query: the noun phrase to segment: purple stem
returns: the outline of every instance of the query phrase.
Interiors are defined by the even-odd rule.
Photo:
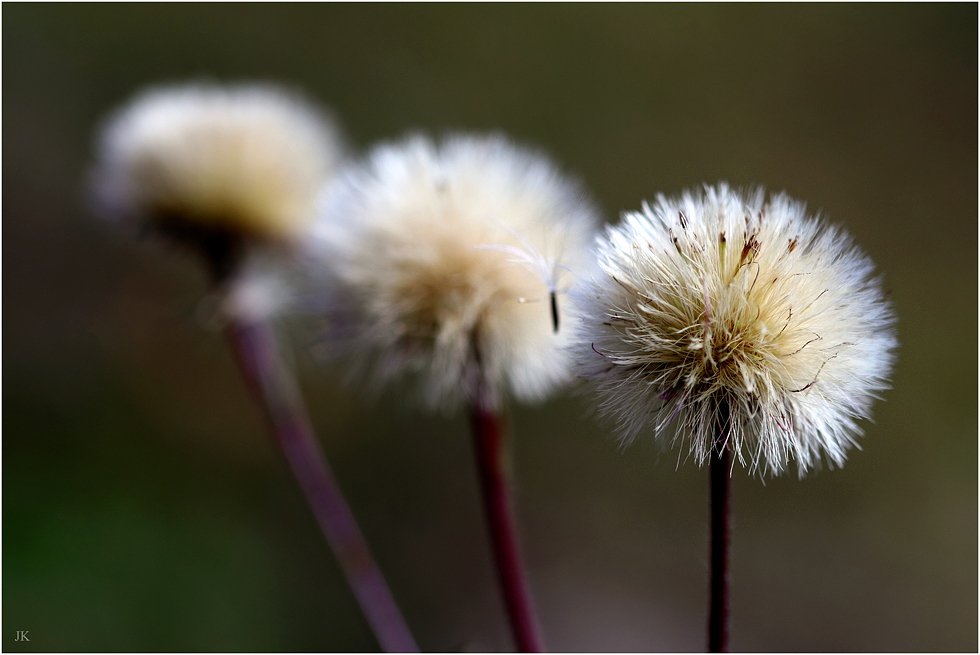
[[[317,520],[345,575],[382,649],[388,652],[419,652],[415,642],[376,563],[373,559],[365,541],[316,440],[296,383],[281,360],[274,333],[268,323],[262,320],[234,321],[226,328],[226,335],[248,385],[268,417],[274,434],[304,492]]]
[[[729,409],[726,402],[721,408],[716,443],[717,452],[712,452],[710,462],[711,531],[708,635],[708,652],[728,652],[729,638],[729,557],[730,535],[730,497],[732,454],[726,440],[729,422]]]
[[[544,645],[532,600],[521,555],[511,494],[506,433],[497,413],[484,407],[478,399],[471,407],[471,420],[474,436],[476,457],[484,506],[499,578],[514,638],[519,652],[544,652]]]

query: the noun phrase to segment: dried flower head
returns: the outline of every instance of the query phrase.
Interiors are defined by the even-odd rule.
[[[841,229],[805,215],[805,206],[780,193],[766,202],[762,189],[744,195],[723,185],[675,198],[658,197],[654,208],[644,203],[641,212],[624,214],[622,225],[609,228],[599,244],[600,273],[582,295],[584,319],[580,334],[579,358],[584,374],[597,384],[601,411],[615,415],[627,440],[651,422],[656,435],[671,444],[686,440],[700,464],[716,449],[730,447],[742,463],[778,475],[795,459],[801,476],[820,463],[822,451],[833,465],[841,465],[860,430],[855,420],[868,416],[872,399],[886,387],[895,349],[894,316],[873,273],[873,265]],[[719,433],[725,434],[725,443],[715,443]]]
[[[106,214],[157,228],[172,236],[196,239],[224,233],[260,240],[294,240],[312,219],[318,192],[337,167],[341,151],[338,134],[332,122],[302,99],[273,87],[257,85],[223,86],[208,84],[191,84],[147,90],[109,118],[102,132],[95,175],[96,198]]]
[[[319,237],[321,260],[334,278],[327,342],[352,359],[379,384],[412,372],[421,378],[424,400],[432,407],[451,408],[466,397],[477,375],[494,405],[507,390],[522,400],[541,398],[557,384],[570,378],[570,359],[563,349],[571,337],[566,323],[571,320],[560,297],[573,281],[572,273],[587,265],[597,217],[577,185],[562,178],[551,164],[539,156],[517,148],[501,138],[450,137],[439,146],[417,136],[402,143],[377,147],[363,164],[341,174],[325,197],[315,232]]]

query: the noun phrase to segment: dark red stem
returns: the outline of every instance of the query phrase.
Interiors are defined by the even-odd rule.
[[[512,505],[508,450],[505,430],[497,413],[483,407],[481,402],[475,402],[471,408],[471,415],[477,464],[487,522],[506,608],[517,647],[519,652],[544,652],[544,645],[532,600],[521,555],[515,517]]]
[[[383,649],[389,652],[418,652],[417,647],[349,508],[316,440],[295,380],[281,360],[273,330],[265,320],[233,321],[226,329],[226,334],[248,385],[268,417],[276,440],[286,457],[330,546],[335,554],[368,622]]]
[[[711,455],[710,468],[711,525],[708,642],[708,652],[728,652],[729,634],[729,553],[730,531],[730,497],[732,454],[726,439],[729,422],[729,412],[727,403],[721,408],[715,448]]]

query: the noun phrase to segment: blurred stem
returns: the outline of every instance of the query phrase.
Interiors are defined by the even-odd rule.
[[[512,501],[509,449],[505,429],[497,412],[489,408],[482,387],[471,404],[471,422],[473,430],[475,451],[485,512],[500,583],[514,638],[519,652],[544,652],[544,645],[533,604],[522,558]]]
[[[389,652],[418,652],[417,647],[349,508],[317,442],[295,381],[281,359],[275,335],[267,321],[259,319],[250,321],[234,320],[226,327],[226,335],[248,385],[269,419],[274,437],[284,453],[330,546],[335,554],[350,585],[382,649]]]
[[[727,433],[730,419],[728,402],[724,402],[720,408],[715,445],[717,452],[712,452],[710,463],[711,531],[708,636],[708,652],[728,652],[729,634],[729,563],[730,529],[730,498],[732,454],[727,442]]]

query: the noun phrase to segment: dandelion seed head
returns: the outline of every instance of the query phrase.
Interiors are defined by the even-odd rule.
[[[485,381],[493,404],[509,393],[522,400],[537,400],[570,377],[569,330],[555,331],[549,294],[563,296],[574,282],[572,272],[589,265],[596,214],[577,186],[562,177],[548,161],[498,138],[452,137],[437,145],[419,136],[376,148],[363,164],[343,173],[326,193],[315,229],[320,258],[334,278],[334,312],[329,321],[332,341],[379,385],[409,375],[421,381],[422,397],[429,406],[451,409],[465,399],[475,374]],[[571,321],[564,303],[557,301],[562,321]]]
[[[312,220],[318,191],[338,166],[342,148],[334,123],[302,99],[272,86],[254,85],[223,86],[202,83],[149,89],[111,116],[101,132],[94,181],[96,201],[103,212],[111,217],[178,233],[219,231],[261,240],[294,241]]]
[[[596,384],[600,410],[614,417],[627,441],[649,425],[663,444],[686,446],[701,464],[723,444],[715,443],[720,426],[738,460],[751,469],[779,475],[794,459],[801,477],[824,458],[839,467],[861,431],[856,421],[868,417],[873,400],[887,385],[895,350],[894,317],[869,260],[840,228],[805,214],[805,205],[779,193],[767,201],[761,189],[744,194],[722,184],[672,198],[658,196],[655,204],[624,215],[621,225],[608,228],[598,243],[599,271],[578,297],[582,315],[577,356],[582,374]]]

